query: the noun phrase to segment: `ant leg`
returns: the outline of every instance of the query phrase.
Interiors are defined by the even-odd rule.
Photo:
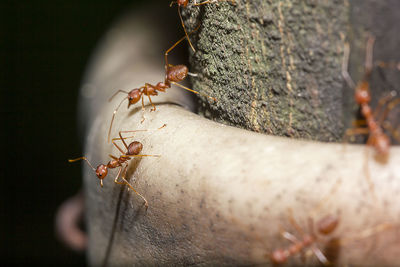
[[[394,129],[390,123],[389,122],[385,122],[381,124],[384,129],[388,131],[395,140],[400,143],[400,135],[399,130]]]
[[[125,157],[160,157],[162,156],[157,154],[153,155],[144,154],[141,154],[137,155],[128,155]],[[125,156],[124,154],[123,156]]]
[[[288,215],[290,223],[291,223],[298,233],[300,233],[303,237],[305,233],[304,232],[300,226],[298,225],[293,216],[293,212],[292,209],[289,208],[288,213],[289,213]]]
[[[354,127],[359,128],[361,126],[365,126],[367,123],[365,119],[362,119],[358,120],[354,120],[352,123],[352,124]]]
[[[369,191],[370,191],[375,202],[377,200],[377,196],[376,196],[374,188],[374,184],[371,177],[369,169],[369,152],[368,145],[371,145],[372,139],[373,138],[369,137],[366,144],[367,146],[366,152],[365,153],[364,164],[364,168],[367,181],[369,187]]]
[[[144,112],[145,112],[144,99],[142,96],[142,118],[141,123],[143,123],[145,119]]]
[[[312,251],[321,263],[327,266],[328,265],[330,264],[329,260],[327,259],[320,249],[315,246],[312,246],[311,249]]]
[[[370,132],[369,128],[350,128],[352,129],[347,129],[344,136],[343,141],[343,143],[347,143],[349,138],[352,136],[356,135],[365,134],[369,134]]]
[[[392,62],[376,61],[374,65],[379,67],[382,68],[386,68],[390,69],[399,70],[400,72],[400,62]]]
[[[199,3],[196,2],[192,5],[196,6],[200,6],[206,4],[218,2],[219,1],[213,0],[206,0],[206,1]]]
[[[163,124],[162,126],[156,129],[148,129],[132,130],[120,131],[121,135],[123,133],[130,133],[143,132],[156,131],[161,129],[167,126],[167,124]],[[134,136],[123,137],[123,139],[135,138],[134,137],[136,136],[132,135]],[[119,138],[113,138],[113,140],[121,140],[121,138],[117,137]]]
[[[350,47],[349,43],[346,42],[344,45],[344,54],[342,62],[342,76],[350,88],[354,88],[356,87],[354,82],[351,77],[348,71],[348,66],[350,51]]]
[[[131,189],[139,196],[143,199],[145,204],[146,210],[148,209],[148,203],[146,199],[145,199],[143,195],[142,195],[133,188],[133,187],[125,178],[127,171],[128,164],[127,166],[126,164],[122,173],[121,178],[123,181],[124,182],[119,182],[118,179],[119,175],[118,174],[114,181],[114,182],[118,184],[122,184],[126,185]],[[121,168],[120,169],[121,171]]]
[[[151,99],[150,95],[148,95],[148,99],[149,99],[151,106],[152,104],[152,109],[149,111],[156,111],[156,107],[153,103]]]
[[[375,41],[375,37],[371,35],[369,35],[367,42],[366,48],[365,67],[365,77],[369,77],[371,74],[373,67],[373,49]]]
[[[218,2],[227,1],[231,2],[233,5],[237,5],[236,4],[235,0],[206,0],[206,1],[199,3],[196,2],[192,5],[196,6],[200,6],[206,4],[213,3],[217,3],[218,5]]]
[[[181,24],[184,30],[185,34],[186,37],[190,46],[193,51],[193,52],[197,52],[196,51],[193,46],[190,40],[187,32],[186,29],[185,25],[184,25],[181,13],[180,7],[178,4],[178,11],[179,17],[181,21]]]
[[[117,143],[115,142],[117,139],[113,138],[112,140],[112,144],[124,155],[125,155],[125,153]],[[125,140],[122,140],[126,148],[127,150],[127,146],[125,142],[123,141]],[[118,141],[119,140],[121,139],[118,139]]]
[[[290,233],[286,231],[282,231],[284,232],[281,232],[282,237],[288,240],[293,243],[298,244],[296,243],[300,243],[300,242],[297,238],[297,237]]]
[[[171,83],[186,90],[194,93],[200,95],[207,97],[215,101],[217,101],[217,99],[213,97],[207,95],[194,90],[184,86],[178,83],[171,81],[169,82]]]
[[[114,156],[111,154],[109,154],[109,157],[115,160],[118,160],[119,158]]]
[[[200,25],[198,25],[195,29],[187,34],[187,36],[185,36],[180,39],[173,45],[167,50],[166,51],[164,55],[165,59],[165,69],[167,73],[167,70],[170,65],[169,63],[168,65],[168,53],[171,51],[180,43],[186,38],[188,38],[189,35],[196,31],[200,28]]]
[[[382,123],[386,118],[391,110],[393,110],[396,106],[400,104],[400,98],[396,98],[388,103],[387,106],[384,111],[381,115],[379,119],[379,122]]]
[[[109,144],[110,140],[111,131],[114,119],[117,112],[123,102],[124,101],[128,99],[128,97],[127,97],[123,99],[122,100],[117,107],[113,112],[112,118],[109,129],[108,133],[108,137],[107,139]]]
[[[167,124],[163,124],[162,126],[156,129],[146,129],[136,130],[132,130],[120,131],[122,133],[139,132],[140,130],[140,132],[149,131],[156,131],[161,129],[167,126]],[[132,136],[130,137],[124,137],[125,139],[134,137]]]
[[[383,121],[385,116],[385,112],[383,112],[381,113],[382,108],[393,98],[392,94],[390,94],[383,97],[384,98],[379,99],[378,103],[374,111],[373,116],[373,117],[377,119],[379,124],[381,124]],[[386,110],[385,108],[384,110]]]

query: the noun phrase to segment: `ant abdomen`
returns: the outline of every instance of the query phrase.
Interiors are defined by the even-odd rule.
[[[131,143],[128,146],[126,155],[137,155],[141,152],[143,147],[142,143],[138,142],[139,141],[135,141]]]
[[[187,0],[177,0],[178,7],[179,6],[187,7],[185,6],[187,6],[189,1]]]
[[[371,145],[373,145],[375,147],[377,154],[378,157],[382,157],[383,159],[388,156],[388,152],[390,148],[391,143],[390,140],[387,135],[383,134],[384,133],[380,133],[375,136],[371,136]]]
[[[185,79],[188,73],[188,68],[184,65],[177,65],[168,68],[167,76],[167,80],[174,82],[179,82]]]
[[[335,216],[329,215],[327,216],[326,216],[317,222],[317,226],[318,232],[325,235],[329,234],[335,230],[339,222],[338,218]]]

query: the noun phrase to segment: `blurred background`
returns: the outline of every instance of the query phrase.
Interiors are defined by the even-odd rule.
[[[0,62],[1,138],[2,165],[0,169],[1,181],[1,201],[0,260],[3,265],[29,265],[33,264],[86,266],[84,254],[74,252],[63,245],[55,236],[54,223],[56,210],[64,200],[78,192],[81,185],[80,163],[72,166],[66,159],[82,156],[82,138],[77,127],[77,100],[79,87],[84,74],[85,67],[95,46],[111,23],[129,8],[141,7],[145,1],[126,0],[68,1],[13,1],[1,0],[0,5]],[[163,1],[167,10],[169,1]]]

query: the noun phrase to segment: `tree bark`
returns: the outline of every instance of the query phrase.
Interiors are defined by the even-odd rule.
[[[369,32],[377,37],[375,60],[398,60],[400,56],[397,48],[400,40],[399,34],[394,34],[400,19],[400,3],[396,1],[351,1],[345,0],[323,1],[257,0],[238,0],[236,6],[228,1],[186,9],[187,24],[190,30],[200,23],[200,29],[191,37],[196,45],[197,51],[191,58],[192,68],[200,77],[192,78],[193,88],[218,98],[217,104],[202,98],[199,111],[213,120],[262,133],[323,141],[338,141],[342,139],[345,130],[354,118],[353,90],[345,85],[341,76],[344,42],[349,41],[351,45],[351,73],[356,81],[362,77],[365,56],[364,50]],[[373,79],[372,92],[375,104],[382,94],[391,90],[399,90],[397,86],[387,87],[386,81]],[[400,82],[399,78],[392,77],[392,86]]]

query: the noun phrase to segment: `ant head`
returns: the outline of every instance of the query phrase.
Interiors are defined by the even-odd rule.
[[[278,249],[274,250],[270,257],[272,262],[275,264],[282,264],[286,262],[288,257],[288,252],[282,249]]]
[[[357,103],[359,104],[368,103],[371,101],[371,97],[369,91],[369,84],[366,82],[362,82],[362,83],[358,85],[355,94],[355,98]]]
[[[143,147],[142,143],[141,143],[137,141],[134,141],[128,145],[128,147],[126,155],[137,155],[141,152]]]
[[[127,97],[129,102],[128,105],[128,109],[130,106],[131,105],[137,103],[140,99],[142,95],[142,91],[139,89],[133,89],[133,90],[129,92]]]
[[[329,234],[335,230],[339,222],[339,220],[336,216],[328,215],[327,215],[317,222],[317,226],[318,232],[325,235]]]
[[[108,167],[106,165],[102,164],[98,165],[95,171],[97,176],[100,180],[101,187],[103,186],[103,182],[102,181],[107,175],[108,171]]]
[[[188,73],[188,68],[184,65],[174,65],[176,66],[169,67],[167,73],[167,79],[168,81],[179,82],[185,79]]]

